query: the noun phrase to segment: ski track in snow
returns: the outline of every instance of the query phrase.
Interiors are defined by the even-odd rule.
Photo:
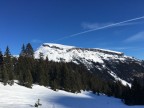
[[[40,99],[40,104],[41,102],[42,106],[38,108],[143,108],[144,106],[127,106],[122,103],[121,100],[116,98],[110,97],[103,95],[98,96],[93,94],[90,92],[82,91],[82,93],[71,93],[60,90],[58,91],[57,92],[45,87],[37,85],[33,85],[32,89],[21,86],[16,84],[16,83],[12,86],[8,85],[4,86],[4,85],[0,83],[0,108],[33,108],[37,100]]]

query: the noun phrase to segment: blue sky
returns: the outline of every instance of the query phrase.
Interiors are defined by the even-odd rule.
[[[139,17],[144,16],[144,0],[70,0],[11,0],[1,0],[0,3],[0,47],[3,53],[7,45],[9,46],[12,54],[19,54],[21,47],[23,43],[25,44],[29,42],[32,44],[35,50],[39,46],[43,43],[48,42],[46,43],[53,42],[61,44],[72,45],[80,47],[100,48],[104,48],[123,52],[127,55],[133,56],[140,59],[144,59],[144,19],[142,19],[122,24],[121,25],[103,29],[78,35],[70,38],[66,38],[62,39],[64,37],[68,37],[74,34],[85,31],[94,29],[115,23],[135,18]]]

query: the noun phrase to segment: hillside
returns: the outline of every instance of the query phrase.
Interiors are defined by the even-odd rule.
[[[0,97],[0,108],[32,108],[38,99],[40,99],[40,104],[41,102],[42,106],[38,108],[143,108],[143,106],[127,106],[122,103],[120,99],[112,98],[114,97],[109,97],[102,95],[98,96],[86,91],[81,93],[76,94],[63,91],[60,90],[58,91],[57,92],[45,87],[37,85],[33,85],[33,87],[32,89],[21,86],[15,83],[13,86],[8,86],[10,85],[4,86],[4,85],[0,83],[0,92],[1,90]]]
[[[36,51],[35,54],[35,58],[39,58],[39,54],[40,52],[43,53],[45,58],[48,57],[49,60],[57,62],[72,62],[77,64],[81,64],[87,67],[87,69],[91,72],[95,73],[100,76],[104,79],[111,80],[119,80],[125,85],[131,83],[134,77],[138,77],[140,78],[144,76],[144,66],[142,61],[132,57],[128,56],[127,57],[124,53],[115,51],[108,50],[96,48],[79,48],[74,46],[70,46],[58,44],[49,43],[45,43],[39,47]]]

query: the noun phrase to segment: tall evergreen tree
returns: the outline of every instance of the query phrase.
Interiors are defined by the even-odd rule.
[[[17,66],[16,67],[16,71],[18,79],[20,85],[23,85],[24,83],[24,67],[25,67],[24,63],[25,65],[24,61],[24,57],[23,56],[19,56]]]
[[[8,79],[8,72],[5,66],[5,64],[2,70],[2,80],[5,86],[6,85],[7,85],[9,77]]]
[[[48,61],[49,61],[49,60],[47,55],[45,60]]]
[[[40,53],[39,56],[39,58],[37,66],[37,70],[38,76],[37,74],[38,78],[37,76],[38,80],[38,83],[41,85],[48,86],[48,75],[47,71],[46,67],[47,69],[45,62],[43,53]]]
[[[21,49],[20,56],[26,56],[26,49],[24,43]]]
[[[9,80],[8,75],[8,74],[5,64],[4,67],[2,71],[2,79],[5,86],[8,82],[8,78]]]
[[[39,53],[39,58],[41,61],[44,60],[44,56],[42,52]]]
[[[8,78],[10,85],[12,85],[14,81],[13,82],[14,78],[14,69],[12,60],[10,50],[8,46],[7,46],[6,50],[4,54],[4,65],[5,67],[3,71],[8,74]]]
[[[4,56],[9,57],[11,56],[10,50],[8,46],[7,45],[6,50],[4,54]]]
[[[27,69],[25,75],[25,85],[26,87],[30,87],[31,88],[33,81],[31,73],[29,69]]]
[[[32,58],[34,57],[34,51],[30,43],[29,42],[26,46],[25,53],[26,51],[26,56]]]

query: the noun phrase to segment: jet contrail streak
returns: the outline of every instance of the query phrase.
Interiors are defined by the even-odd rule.
[[[67,36],[61,38],[57,40],[54,41],[57,41],[64,40],[65,39],[77,36],[78,35],[84,34],[90,32],[99,30],[111,27],[125,23],[138,20],[143,19],[144,19],[144,16],[140,17],[139,17],[127,20],[115,23],[101,27],[94,29],[81,32],[77,33]]]

